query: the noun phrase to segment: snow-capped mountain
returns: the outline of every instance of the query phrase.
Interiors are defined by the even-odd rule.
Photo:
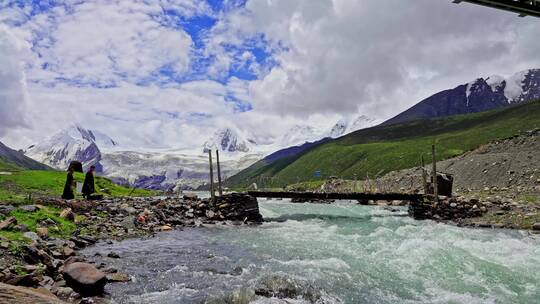
[[[237,131],[230,128],[226,128],[221,130],[216,131],[213,136],[204,143],[203,148],[203,152],[207,152],[210,150],[214,150],[218,149],[222,152],[231,152],[229,153],[242,152],[244,153],[252,151],[252,145],[256,145],[256,142],[243,136]]]
[[[209,170],[208,157],[205,153],[193,154],[188,154],[181,152],[146,152],[124,151],[115,151],[117,152],[105,153],[102,160],[104,171],[104,175],[119,183],[146,189],[195,189],[205,184],[209,183]],[[222,154],[220,160],[222,176],[225,180],[225,178],[234,174],[254,163],[263,156],[259,154],[247,154],[236,157],[232,157],[228,154]]]
[[[83,162],[84,166],[96,165],[100,174],[113,180],[118,183],[148,189],[195,189],[209,182],[208,150],[218,150],[223,152],[220,156],[222,173],[223,177],[231,176],[273,152],[289,147],[295,146],[329,137],[328,130],[321,127],[298,124],[291,128],[282,136],[275,138],[264,144],[259,144],[247,133],[230,127],[217,130],[203,145],[201,150],[178,150],[126,151],[119,146],[117,142],[102,132],[86,129],[79,125],[74,125],[31,147],[26,151],[26,155],[34,159],[45,163],[57,169],[65,170],[72,160],[77,160]],[[354,119],[344,120],[337,124],[343,125],[343,129],[332,131],[336,137],[370,124],[374,121],[364,116],[359,116]]]
[[[86,168],[94,164],[100,174],[122,184],[149,189],[168,189],[172,188],[193,189],[207,183],[209,179],[208,156],[200,151],[155,151],[151,152],[131,151],[123,151],[117,142],[102,132],[87,129],[79,125],[72,125],[39,143],[28,148],[25,154],[32,159],[42,162],[56,169],[66,170],[69,164],[73,160],[81,161]],[[247,167],[264,156],[257,152],[249,153],[249,147],[255,143],[243,139],[229,128],[216,133],[215,141],[220,150],[229,153],[224,153],[221,158],[221,166],[223,177],[229,176]],[[208,147],[213,147],[209,140]]]
[[[385,124],[392,124],[417,119],[442,117],[461,114],[480,112],[511,105],[530,101],[540,99],[540,69],[530,69],[515,74],[510,77],[506,78],[499,76],[492,76],[485,78],[478,78],[471,82],[459,86],[453,89],[443,91],[429,97],[391,119],[385,122]]]
[[[326,136],[323,130],[321,130],[313,126],[307,125],[303,125],[297,124],[292,127],[288,130],[276,141],[275,145],[279,148],[284,148],[301,144],[318,140]]]
[[[330,130],[327,137],[336,138],[349,133],[362,129],[374,126],[378,123],[378,119],[371,118],[364,115],[359,115],[359,116],[352,118],[347,119],[347,118],[340,119]]]
[[[31,146],[26,150],[25,154],[29,157],[57,169],[66,170],[72,160],[77,160],[82,162],[84,167],[88,167],[91,165],[95,165],[98,172],[102,171],[101,159],[102,155],[99,146],[108,147],[116,146],[116,142],[102,133],[86,129],[78,125],[74,124],[67,128],[37,144]]]

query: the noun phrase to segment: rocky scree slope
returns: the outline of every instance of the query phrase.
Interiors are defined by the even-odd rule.
[[[437,171],[454,175],[454,187],[458,193],[462,193],[483,191],[488,192],[493,190],[498,191],[516,193],[536,193],[540,198],[540,129],[529,130],[507,138],[493,141],[474,150],[453,158],[437,162]],[[406,189],[421,190],[421,167],[414,168],[391,172],[377,181],[392,186],[394,190]],[[425,169],[430,172],[431,168],[428,164]]]

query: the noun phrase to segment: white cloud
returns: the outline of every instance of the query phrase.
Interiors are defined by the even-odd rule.
[[[241,44],[243,40],[262,32],[275,49],[284,44],[283,50],[274,54],[279,65],[259,80],[250,83],[250,96],[257,110],[304,117],[317,113],[345,113],[358,110],[373,116],[387,117],[400,111],[439,90],[446,89],[480,76],[494,74],[511,74],[519,70],[540,66],[540,57],[531,54],[539,48],[540,22],[535,18],[516,18],[515,14],[469,5],[456,5],[448,1],[421,0],[404,2],[400,0],[374,1],[349,1],[345,0],[325,1],[275,1],[253,0],[247,3],[246,8],[224,16],[214,30],[213,44],[218,45],[226,41]]]
[[[4,136],[12,128],[26,126],[25,112],[27,109],[28,98],[27,94],[25,74],[23,68],[23,60],[27,50],[27,45],[12,35],[0,23],[0,136]]]
[[[161,12],[161,7],[139,2],[117,1],[96,1],[73,6],[73,13],[62,8],[55,9],[52,16],[48,13],[37,17],[27,26],[44,25],[49,34],[38,41],[36,52],[41,53],[38,69],[44,64],[48,65],[48,70],[63,78],[74,79],[80,82],[90,82],[110,84],[122,79],[136,82],[150,77],[165,66],[173,73],[185,73],[189,68],[192,42],[190,36],[180,29],[174,29],[162,25],[151,16]]]
[[[27,120],[33,122],[34,129],[17,128],[23,117],[13,119],[5,138],[16,147],[22,147],[73,122],[101,130],[123,144],[138,148],[175,147],[193,148],[199,146],[221,126],[235,126],[263,143],[278,136],[297,124],[313,124],[325,129],[342,117],[359,112],[377,118],[388,118],[432,94],[478,77],[496,74],[508,75],[520,70],[540,66],[540,19],[518,18],[513,14],[466,4],[456,5],[449,0],[368,0],[364,1],[332,0],[313,1],[309,0],[281,1],[249,0],[244,8],[234,1],[226,1],[223,12],[214,12],[204,1],[186,0],[105,1],[99,0],[82,3],[78,0],[32,16],[28,6],[0,10],[0,23],[9,24],[10,41],[24,40],[33,44],[32,55],[21,58],[15,49],[1,48],[2,58],[11,58],[0,68],[9,80],[0,84],[2,91],[10,83],[11,100],[25,100],[25,89],[29,92],[29,104],[25,111]],[[194,16],[216,16],[220,19],[213,28],[201,35],[204,47],[197,50],[194,41],[181,26],[180,19]],[[244,80],[230,74],[230,69],[243,69],[257,76],[256,80]],[[260,62],[252,47],[258,48],[271,55],[269,62]],[[253,110],[245,113],[236,112],[237,102],[253,104]],[[10,111],[23,113],[23,104],[5,103]],[[21,69],[12,58],[24,60],[26,69]],[[203,75],[191,75],[194,69],[202,66]],[[114,87],[100,88],[88,84],[114,84]],[[165,65],[168,71],[166,75],[155,75]],[[24,84],[24,72],[29,80],[28,88]]]

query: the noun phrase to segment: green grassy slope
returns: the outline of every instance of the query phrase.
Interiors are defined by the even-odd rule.
[[[38,162],[24,155],[22,152],[14,150],[8,147],[1,142],[0,143],[0,170],[10,171],[18,169],[39,170],[53,170],[48,166]]]
[[[0,175],[0,202],[8,202],[6,201],[18,202],[22,201],[30,194],[35,197],[38,196],[53,196],[60,197],[62,193],[67,173],[59,171],[30,171],[20,171],[14,172],[10,175]],[[103,189],[109,189],[104,193],[100,193],[106,196],[126,196],[130,194],[133,196],[145,196],[156,195],[156,192],[147,190],[137,189],[131,193],[132,189],[123,187],[115,184],[106,178],[96,177],[95,182],[96,190]],[[80,173],[75,173],[75,180],[81,183],[84,179],[84,174]]]
[[[259,162],[234,176],[229,181],[229,185],[240,187],[256,182],[261,186],[281,186],[302,181],[314,180],[313,173],[321,169],[324,178],[332,175],[352,178],[356,175],[360,179],[386,173],[395,170],[418,166],[422,154],[429,158],[432,143],[436,145],[438,160],[446,159],[476,148],[490,141],[511,136],[518,132],[540,127],[540,100],[523,105],[493,111],[432,120],[423,120],[387,126],[379,126],[354,132],[338,139],[317,146],[294,157],[271,163]]]
[[[12,163],[7,161],[0,158],[0,171],[15,171],[23,169]]]

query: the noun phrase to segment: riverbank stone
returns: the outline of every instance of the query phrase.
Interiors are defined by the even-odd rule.
[[[65,265],[63,271],[63,276],[68,286],[72,288],[77,292],[84,296],[89,296],[100,295],[103,293],[103,289],[107,281],[106,276],[103,272],[99,270],[92,264],[81,262],[75,262]]]
[[[14,217],[8,217],[8,218],[1,222],[0,223],[0,230],[7,230],[17,225],[17,219]]]
[[[0,205],[0,214],[2,215],[6,215],[10,213],[16,209],[14,206],[10,205]]]

